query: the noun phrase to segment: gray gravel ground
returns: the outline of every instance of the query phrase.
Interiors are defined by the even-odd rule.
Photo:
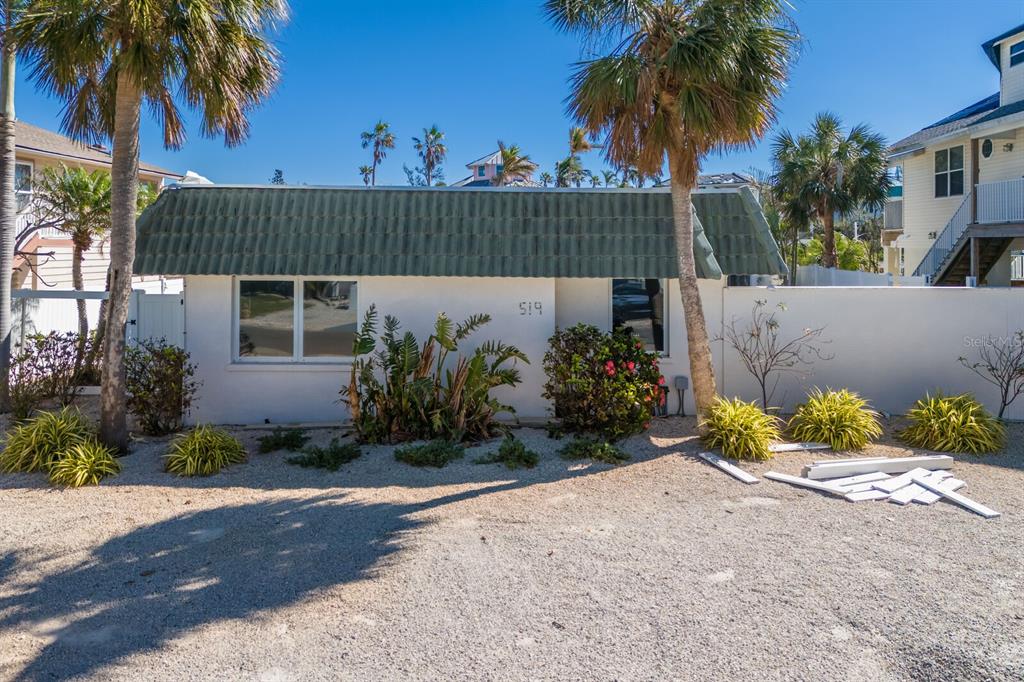
[[[634,460],[621,468],[565,462],[554,454],[560,444],[536,430],[517,433],[543,456],[539,468],[519,472],[469,461],[495,442],[443,470],[419,470],[394,462],[390,448],[367,448],[362,458],[334,473],[290,467],[281,453],[253,456],[250,462],[208,479],[176,480],[159,469],[165,441],[142,443],[124,462],[123,474],[95,489],[51,491],[40,476],[0,476],[0,679],[351,679],[1004,680],[1024,680],[1024,426],[1011,428],[1012,451],[999,456],[958,459],[955,472],[969,483],[965,493],[1004,513],[989,521],[943,502],[931,507],[845,502],[769,481],[746,487],[694,458],[693,420],[668,419],[626,445]],[[782,456],[770,465],[748,465],[755,474],[771,469],[792,473],[821,454]],[[869,452],[890,455],[912,453],[888,440]],[[253,451],[258,431],[241,433]],[[317,442],[337,434],[317,430]]]

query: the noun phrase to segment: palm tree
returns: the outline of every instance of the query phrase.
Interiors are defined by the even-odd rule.
[[[556,184],[560,187],[569,187],[571,186],[580,187],[585,177],[585,172],[579,158],[571,155],[556,164]]]
[[[602,174],[604,185],[608,187],[618,186],[618,179],[617,175],[614,171],[610,170],[603,170]]]
[[[499,148],[501,170],[497,174],[492,182],[496,186],[505,186],[516,180],[528,180],[537,169],[537,165],[532,162],[528,155],[523,154],[520,148],[516,145],[505,145],[500,139],[497,144]]]
[[[577,156],[581,153],[587,152],[594,148],[594,145],[587,139],[585,130],[581,127],[571,127],[569,133],[569,150],[570,156]]]
[[[71,2],[67,0],[30,0],[16,27],[16,40],[30,67],[30,76],[40,88],[66,102],[62,127],[70,136],[86,142],[112,138],[110,285],[102,374],[100,436],[106,444],[124,450],[128,444],[125,397],[124,336],[135,251],[135,224],[138,188],[139,130],[142,104],[147,103],[162,126],[165,147],[181,148],[186,136],[177,97],[199,111],[204,135],[223,133],[227,145],[240,144],[249,133],[248,112],[271,92],[279,76],[279,55],[266,34],[289,14],[286,0],[207,0],[201,4],[155,0]]]
[[[15,153],[15,109],[14,105],[16,38],[12,29],[16,18],[15,14],[22,4],[21,0],[5,0],[0,4],[2,31],[0,50],[0,276],[0,353],[0,411],[6,412],[9,407],[9,374],[11,350],[11,281],[10,274],[13,268],[14,246],[17,229],[17,208],[15,194]]]
[[[549,173],[545,171],[540,174],[539,179],[543,187],[549,187],[554,181],[553,176]]]
[[[413,137],[414,146],[424,164],[423,171],[426,186],[434,185],[434,181],[442,178],[440,167],[447,155],[447,148],[444,140],[446,135],[435,125],[428,129],[424,129],[422,138]]]
[[[588,172],[589,174],[589,180],[592,187],[597,187],[601,186],[602,178],[597,174],[592,172]]]
[[[708,153],[751,144],[763,136],[776,116],[775,102],[785,82],[792,53],[798,38],[785,13],[784,0],[546,0],[546,14],[558,28],[585,36],[588,45],[614,45],[610,54],[580,63],[574,76],[568,111],[592,136],[603,138],[607,160],[617,168],[635,165],[641,175],[658,174],[668,156],[680,287],[688,344],[691,375],[698,414],[702,416],[717,396],[708,333],[695,272],[692,194],[702,160]]]
[[[370,166],[364,165],[359,167],[359,173],[360,173],[365,186],[370,186],[373,173],[373,168]]]
[[[891,183],[887,173],[886,139],[864,124],[856,125],[845,135],[839,117],[829,111],[817,114],[809,133],[796,136],[786,130],[775,136],[772,146],[775,184],[779,193],[806,213],[809,218],[821,224],[823,229],[821,262],[824,267],[836,268],[836,254],[834,220],[837,214],[843,215],[862,207],[879,210],[884,206]]]
[[[388,150],[395,148],[395,136],[390,130],[389,124],[379,120],[372,129],[360,134],[363,149],[372,148],[372,161],[370,179],[370,185],[375,186],[376,169],[386,156]]]

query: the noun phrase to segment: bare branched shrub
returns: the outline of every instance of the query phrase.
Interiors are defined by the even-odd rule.
[[[978,360],[973,362],[962,356],[958,360],[962,365],[999,390],[1000,404],[997,418],[1002,419],[1006,408],[1016,400],[1024,391],[1024,330],[1019,330],[1007,338],[985,337],[978,350]]]
[[[767,411],[782,374],[789,374],[804,378],[808,376],[816,360],[830,360],[834,356],[825,354],[822,347],[830,342],[821,338],[825,328],[804,328],[801,334],[791,339],[781,339],[779,335],[780,325],[776,317],[778,312],[786,310],[785,303],[779,303],[774,310],[768,310],[766,300],[756,300],[754,304],[749,322],[745,324],[735,318],[725,328],[724,335],[716,340],[726,340],[739,355],[745,368],[756,379],[761,391],[762,407]]]

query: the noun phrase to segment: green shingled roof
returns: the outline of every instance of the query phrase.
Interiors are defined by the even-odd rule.
[[[139,219],[135,273],[154,275],[352,275],[583,277],[676,277],[670,195],[664,190],[601,190],[252,187],[200,186],[168,189]],[[724,274],[783,274],[787,269],[752,193],[744,189],[697,192],[692,199],[697,213],[695,251],[699,277],[717,278]]]

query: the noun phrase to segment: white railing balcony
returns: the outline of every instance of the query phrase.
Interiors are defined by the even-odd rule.
[[[1024,178],[1017,178],[1008,180],[977,184],[977,223],[988,224],[1014,222],[1024,222]]]

